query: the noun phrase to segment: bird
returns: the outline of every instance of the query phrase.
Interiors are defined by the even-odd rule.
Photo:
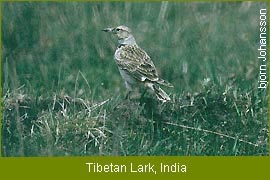
[[[124,25],[121,25],[116,27],[109,27],[102,30],[102,31],[111,33],[117,36],[118,40],[118,45],[116,51],[115,49],[114,58],[119,70],[121,75],[125,82],[125,85],[129,92],[133,91],[137,87],[141,85],[145,87],[150,89],[155,95],[158,100],[162,102],[167,102],[172,100],[169,96],[160,86],[161,85],[169,87],[173,87],[173,85],[165,80],[159,77],[155,66],[153,62],[147,53],[143,49],[138,46],[130,28]]]

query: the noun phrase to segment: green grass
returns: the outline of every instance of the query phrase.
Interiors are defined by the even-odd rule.
[[[117,2],[95,3],[48,3],[44,2],[34,3],[13,3],[5,2],[2,6],[2,38],[3,46],[2,63],[3,115],[2,138],[2,156],[65,156],[100,155],[268,155],[267,92],[257,89],[259,66],[258,56],[259,28],[259,7],[266,7],[267,3],[139,3]],[[126,89],[113,59],[113,54],[117,44],[116,38],[101,31],[105,27],[127,24],[132,30],[138,44],[147,51],[158,69],[159,74],[174,85],[174,89],[165,89],[171,94],[172,102],[165,104],[160,104],[149,94],[137,100],[125,100]]]

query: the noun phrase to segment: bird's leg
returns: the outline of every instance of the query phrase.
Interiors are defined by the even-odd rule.
[[[141,98],[144,98],[145,93],[146,95],[147,89],[145,87],[141,95]]]
[[[131,91],[129,91],[126,93],[125,100],[130,100],[130,97]]]

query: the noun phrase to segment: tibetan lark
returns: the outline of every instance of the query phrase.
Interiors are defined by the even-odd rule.
[[[164,90],[160,88],[160,84],[169,87],[174,87],[170,83],[160,78],[158,74],[155,66],[151,59],[145,51],[138,46],[131,32],[130,28],[123,26],[119,26],[115,28],[107,28],[102,31],[114,33],[116,35],[119,43],[114,55],[114,58],[119,69],[121,75],[125,82],[126,87],[129,91],[129,92],[133,91],[137,87],[142,85],[152,90],[156,96],[158,100],[163,101],[161,102],[166,102],[171,100],[168,94]]]

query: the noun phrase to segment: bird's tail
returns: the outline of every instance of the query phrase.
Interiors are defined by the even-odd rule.
[[[168,87],[173,87],[173,85],[172,84],[168,82],[163,79],[159,78],[157,82],[158,83]]]
[[[161,89],[159,85],[155,84],[152,84],[152,88],[151,88],[154,92],[158,100],[163,101],[161,102],[166,102],[171,100],[171,99],[167,93],[162,89]]]

